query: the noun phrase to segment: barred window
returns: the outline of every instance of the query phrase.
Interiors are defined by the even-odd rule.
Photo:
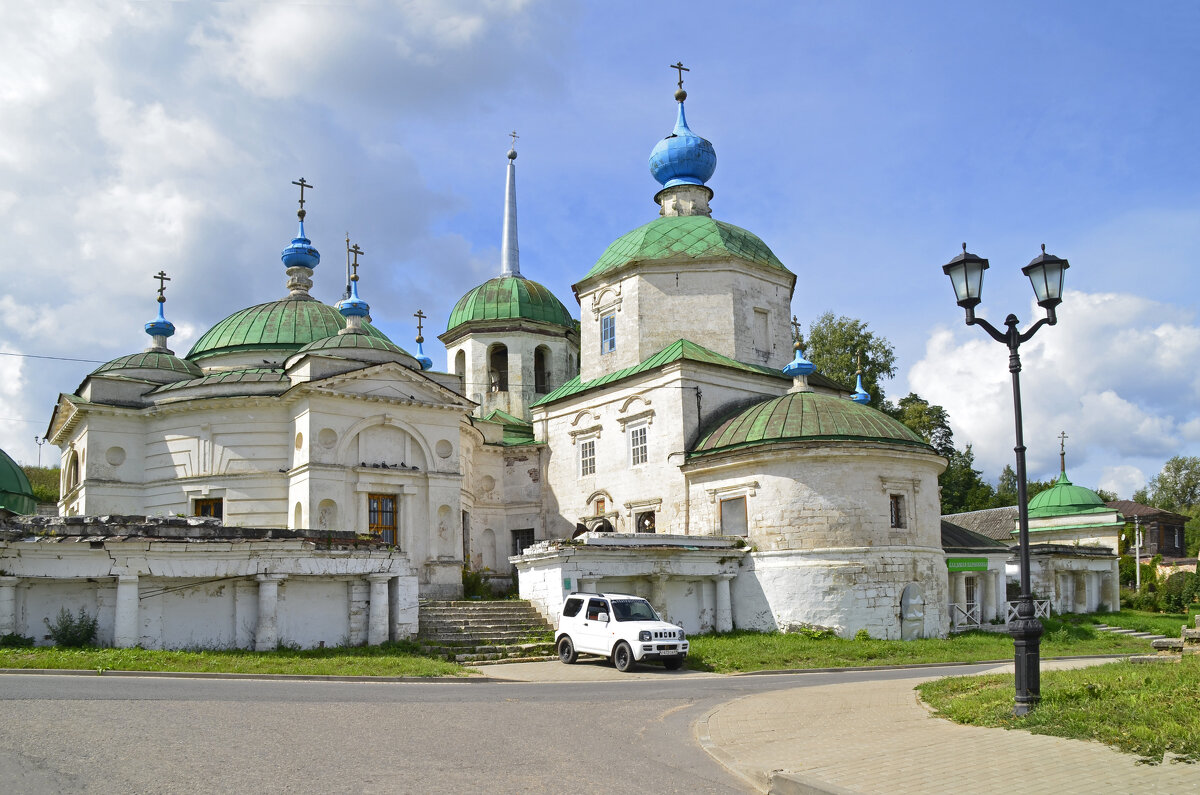
[[[890,527],[895,528],[906,528],[904,495],[893,494],[890,497]]]

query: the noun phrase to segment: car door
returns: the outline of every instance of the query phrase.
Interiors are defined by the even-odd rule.
[[[582,612],[581,619],[578,623],[578,632],[579,636],[575,641],[576,650],[605,655],[609,653],[607,641],[609,633],[607,622],[598,619],[601,614],[609,614],[610,607],[604,598],[591,597]]]

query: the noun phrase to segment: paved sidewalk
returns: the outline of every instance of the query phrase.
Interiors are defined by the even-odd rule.
[[[936,677],[927,673],[907,679],[787,689],[744,697],[714,709],[696,725],[697,738],[713,757],[761,790],[776,793],[972,793],[1050,792],[1056,795],[1114,793],[1200,793],[1200,766],[1182,764],[1138,765],[1135,757],[1096,743],[1031,734],[1027,732],[964,726],[932,717],[913,691],[916,684]],[[1088,664],[1083,661],[1043,662],[1043,669]],[[1011,665],[994,670],[1011,671]]]

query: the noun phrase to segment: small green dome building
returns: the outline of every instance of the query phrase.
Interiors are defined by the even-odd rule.
[[[28,478],[20,466],[2,450],[0,450],[0,515],[11,514],[36,514],[37,504]]]

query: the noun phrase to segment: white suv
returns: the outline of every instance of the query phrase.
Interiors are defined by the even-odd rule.
[[[678,670],[683,664],[690,646],[681,627],[662,621],[647,600],[636,596],[619,594],[582,593],[572,592],[565,599],[555,638],[559,659],[566,664],[574,664],[580,652],[609,657],[619,671],[626,672],[632,669],[639,660],[661,660],[668,670]]]

